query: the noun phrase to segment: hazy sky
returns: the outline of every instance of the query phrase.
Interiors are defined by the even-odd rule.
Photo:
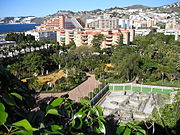
[[[0,0],[0,17],[15,16],[44,16],[55,13],[59,10],[63,10],[80,11],[98,9],[106,9],[108,8],[117,6],[118,7],[123,7],[138,4],[154,7],[159,6],[171,4],[179,1],[180,3],[180,0]]]

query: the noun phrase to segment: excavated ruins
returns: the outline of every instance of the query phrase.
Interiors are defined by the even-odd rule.
[[[129,91],[108,91],[108,93],[102,99],[98,104],[104,109],[104,115],[107,116],[113,115],[113,116],[116,120],[126,122],[134,120],[136,121],[140,121],[145,119],[149,117],[151,114],[155,106],[161,106],[166,103],[164,102],[166,101],[162,100],[164,95],[154,93],[144,92],[140,92],[128,90]]]

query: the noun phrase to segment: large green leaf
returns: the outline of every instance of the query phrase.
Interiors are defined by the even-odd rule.
[[[48,114],[56,115],[59,115],[58,110],[54,108],[50,109],[46,112],[46,116]]]
[[[85,99],[83,99],[79,102],[81,102],[81,104],[86,105],[91,105],[90,101]]]
[[[99,120],[98,121],[98,126],[94,126],[94,131],[99,134],[102,133],[104,133],[104,135],[106,131],[105,128],[104,124]]]
[[[91,114],[96,115],[96,110],[93,108],[89,108]]]
[[[105,116],[98,116],[97,118],[103,122],[107,122],[106,121],[104,117]]]
[[[15,132],[17,135],[33,135],[33,133],[28,131],[23,130],[19,130]]]
[[[131,129],[127,127],[126,128],[123,135],[130,135],[131,133]]]
[[[9,114],[3,111],[0,111],[0,125],[4,125],[2,124],[6,123],[8,115]]]
[[[22,96],[20,94],[16,93],[11,93],[11,95],[12,95],[21,100],[22,100]]]
[[[95,107],[97,111],[98,116],[102,116],[103,115],[103,111],[101,107],[99,106],[95,106]]]
[[[54,131],[58,131],[62,130],[62,126],[56,125],[51,125],[51,130]]]
[[[22,120],[12,124],[14,126],[18,128],[20,127],[21,128],[22,127],[29,132],[32,132],[38,130],[38,129],[32,127],[30,123],[25,119],[23,120]]]
[[[144,134],[140,132],[136,132],[135,135],[144,135]]]
[[[116,131],[116,134],[121,135],[124,131],[126,127],[124,126],[120,126],[122,127],[118,127]]]
[[[78,113],[74,114],[74,119],[78,117],[81,118],[83,118],[87,115],[83,112],[76,112]]]
[[[4,125],[2,124],[6,123],[8,115],[9,114],[5,112],[5,107],[1,102],[0,104],[0,125]]]
[[[56,98],[50,105],[54,107],[58,106],[65,100],[62,98]]]
[[[141,128],[142,129],[137,129],[137,131],[143,133],[141,134],[146,135],[146,131],[145,130]]]
[[[5,111],[5,108],[3,104],[1,102],[0,104],[0,111]]]
[[[128,122],[126,125],[130,128],[134,130],[136,130],[136,126],[132,123]]]
[[[83,125],[83,122],[81,117],[77,117],[76,119],[73,119],[71,123],[72,123],[72,127],[76,129],[81,129]]]

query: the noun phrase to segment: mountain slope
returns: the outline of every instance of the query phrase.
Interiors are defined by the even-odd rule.
[[[128,18],[130,14],[129,10],[133,9],[137,9],[138,10],[133,12],[135,13],[131,13],[131,15],[136,14],[140,14],[138,13],[142,12],[140,9],[144,10],[143,11],[144,13],[150,11],[158,13],[163,13],[174,14],[178,17],[180,17],[180,2],[177,2],[170,5],[167,5],[159,7],[150,7],[142,5],[134,5],[122,8],[118,7],[115,7],[103,10],[99,9],[88,11],[83,11],[75,12],[67,10],[60,10],[56,13],[42,17],[35,17],[33,18],[28,22],[33,23],[43,23],[44,20],[47,20],[51,18],[57,17],[61,15],[75,17],[80,17],[84,23],[86,19],[91,18],[96,18],[100,16],[109,15],[112,17],[127,18]],[[0,23],[29,23],[26,21],[27,22],[20,21],[23,20],[27,20],[28,17],[19,17],[17,20],[17,17],[6,17],[4,18],[0,18]]]

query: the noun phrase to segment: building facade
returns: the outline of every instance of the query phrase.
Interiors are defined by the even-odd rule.
[[[133,25],[135,28],[144,27],[151,27],[155,26],[157,22],[155,22],[157,21],[153,19],[149,19],[147,20],[133,20]]]
[[[87,19],[86,22],[86,27],[93,27],[97,29],[117,29],[119,24],[119,19],[115,18],[110,18],[112,19]]]
[[[165,28],[166,29],[171,29],[180,30],[180,23],[174,22],[167,22]]]
[[[86,29],[81,29],[65,30],[66,29],[58,31],[57,32],[57,40],[62,46],[63,44],[65,45],[69,44],[72,41],[74,41],[77,47],[78,46],[85,45],[92,46],[92,41],[95,35],[102,34],[104,38],[104,39],[101,45],[101,48],[106,48],[112,45],[117,45],[120,39],[120,36],[122,36],[123,44],[129,45],[130,43],[130,32],[127,30],[105,30],[89,28],[84,28]]]
[[[52,18],[46,21],[44,21],[44,23],[39,26],[36,26],[36,30],[39,31],[41,31],[50,30],[50,31],[62,29],[82,29],[85,25],[79,18],[71,17],[60,16],[56,18]]]
[[[27,34],[34,36],[35,38],[35,40],[41,40],[45,39],[52,40],[57,40],[57,32],[55,31],[40,31],[30,30],[32,31],[27,31],[26,30],[25,35],[29,35]]]

